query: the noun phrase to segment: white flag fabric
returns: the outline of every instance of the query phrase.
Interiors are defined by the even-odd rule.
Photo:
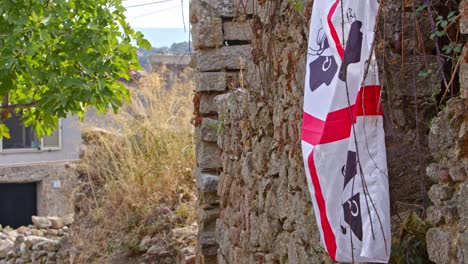
[[[377,66],[372,50],[375,22],[379,5],[377,0],[352,1],[348,0],[314,0],[310,29],[305,88],[302,139],[303,154],[307,179],[322,240],[331,258],[339,262],[370,262],[387,263],[389,259],[391,241],[388,178],[384,137],[382,112],[380,102],[380,89]]]

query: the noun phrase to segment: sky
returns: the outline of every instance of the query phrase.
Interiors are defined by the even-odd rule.
[[[123,4],[127,9],[126,13],[127,21],[135,28],[184,28],[184,24],[188,29],[189,23],[189,0],[123,0]]]

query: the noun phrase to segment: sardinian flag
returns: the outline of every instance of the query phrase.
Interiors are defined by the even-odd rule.
[[[377,66],[372,50],[375,22],[379,4],[377,0],[352,1],[348,0],[315,0],[312,13],[309,41],[305,90],[302,138],[303,154],[308,183],[322,240],[332,259],[341,262],[374,262],[385,263],[389,261],[391,243],[388,178],[382,114],[380,99],[380,89]]]

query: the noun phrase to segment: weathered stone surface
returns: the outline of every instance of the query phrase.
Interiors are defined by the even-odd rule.
[[[3,239],[5,240],[0,240],[0,259],[3,258],[5,258],[10,251],[13,250],[14,246],[14,243],[11,241],[7,239]]]
[[[468,62],[463,60],[462,61],[460,67],[460,73],[461,73],[459,77],[460,89],[460,94],[462,98],[468,98],[468,73]],[[468,52],[468,48],[465,44],[465,46],[462,52],[462,57],[467,57]],[[468,18],[464,23],[466,25],[466,29],[468,32]],[[468,4],[465,4],[465,8],[467,8],[468,10]]]
[[[252,21],[241,21],[243,22],[237,21],[228,21],[223,24],[224,39],[227,40],[234,40],[249,41],[253,40],[254,37],[251,26]]]
[[[432,186],[428,192],[428,195],[431,200],[432,201],[437,205],[442,205],[442,202],[450,199],[451,198],[454,191],[453,187],[437,184],[436,184]]]
[[[467,172],[464,164],[461,164],[457,166],[452,166],[449,170],[449,174],[451,179],[455,182],[462,182],[467,179]]]
[[[45,217],[33,216],[32,217],[32,221],[34,225],[38,228],[48,228],[52,226],[52,224],[51,220]]]
[[[248,152],[242,160],[242,166],[241,175],[243,180],[247,186],[248,188],[252,188],[254,186],[255,182],[255,178],[253,174],[252,154],[252,152]]]
[[[219,197],[217,193],[217,192],[219,177],[216,175],[201,172],[198,168],[196,174],[196,178],[199,197],[199,202],[202,204],[206,203],[207,204],[214,204],[219,203]]]
[[[198,210],[199,220],[199,226],[201,230],[203,230],[204,233],[214,235],[215,233],[216,224],[216,220],[218,219],[220,213],[219,208],[209,208],[205,209],[201,208]]]
[[[46,238],[41,236],[29,236],[25,238],[25,244],[28,246],[33,246],[42,242],[44,242],[51,241]]]
[[[447,231],[441,228],[432,228],[427,232],[426,236],[428,252],[430,260],[438,264],[443,264],[450,263],[453,247],[452,245],[451,234]]]
[[[195,132],[196,136],[199,140],[206,141],[215,142],[217,141],[218,133],[218,129],[221,129],[221,125],[219,121],[215,119],[209,118],[203,118],[201,123],[199,127],[196,128]]]
[[[62,217],[63,224],[66,226],[68,226],[72,224],[73,224],[74,220],[74,214],[72,213],[67,215],[66,215]],[[66,227],[67,229],[69,228],[67,227]]]
[[[211,93],[209,94],[203,94],[200,101],[200,105],[199,110],[201,114],[209,115],[213,115],[217,113],[217,107],[215,103],[215,98],[218,94]]]
[[[458,258],[458,263],[466,264],[468,261],[466,257],[468,254],[468,232],[465,232],[460,235],[460,240],[459,238],[460,244],[457,254]]]
[[[216,143],[208,142],[198,142],[196,146],[197,166],[203,171],[217,169],[222,167],[221,158],[221,151],[219,148]]]
[[[238,46],[234,46],[224,47],[223,50],[223,54],[225,62],[225,67],[230,70],[234,70],[245,69],[246,65],[247,65],[247,61],[250,61],[251,55],[251,51],[252,49],[250,45],[242,45]]]
[[[216,256],[218,248],[218,244],[217,244],[216,240],[209,236],[206,236],[202,235],[199,241],[201,248],[201,250],[204,256]]]
[[[450,167],[459,165],[461,159],[468,156],[468,148],[466,148],[466,143],[468,142],[467,123],[468,116],[466,114],[466,100],[456,96],[448,101],[445,108],[439,113],[437,117],[432,120],[429,136],[429,145],[432,154],[438,161],[448,165]]]
[[[209,17],[207,18],[198,20],[197,23],[192,24],[192,28],[193,44],[195,49],[212,48],[216,48],[222,46],[223,42],[223,33],[222,18]]]
[[[452,205],[445,205],[443,206],[430,206],[427,210],[427,220],[433,224],[434,225],[439,225],[444,223],[448,224],[452,224],[458,217],[457,207]]]
[[[49,219],[51,223],[51,227],[55,229],[60,229],[65,226],[63,219],[58,217],[48,217],[48,219]]]
[[[460,23],[460,32],[463,34],[468,34],[468,2],[466,1],[461,1],[460,6],[460,12],[461,16]]]
[[[216,71],[220,71],[226,69],[224,60],[223,51],[221,48],[217,48],[219,49],[200,50],[196,51],[195,56],[196,65],[196,69],[201,72]]]
[[[200,72],[228,70],[238,70],[246,66],[248,57],[250,58],[251,49],[250,45],[241,45],[239,46],[225,46],[221,48],[217,49],[205,50],[201,50],[197,51],[196,56],[197,68]]]
[[[209,92],[214,91],[221,92],[226,90],[227,82],[226,76],[226,72],[201,72],[196,74],[197,78],[196,91],[199,92]]]
[[[468,198],[467,200],[468,194],[468,182],[465,181],[464,183],[460,184],[459,189],[457,205],[458,213],[460,218],[459,227],[460,230],[464,230],[464,232],[467,232],[468,228]]]
[[[219,177],[216,175],[211,174],[207,173],[203,173],[199,171],[197,173],[197,186],[200,192],[217,192],[218,185],[218,181]]]
[[[247,14],[253,14],[257,8],[257,0],[245,0],[241,1],[235,0],[219,0],[215,1],[207,0],[196,0],[191,2],[191,22],[197,21],[201,17],[217,17],[230,18],[236,16],[241,16]]]
[[[449,170],[450,169],[442,164],[436,163],[432,163],[427,167],[426,168],[426,173],[429,178],[433,183],[446,182],[450,180]]]

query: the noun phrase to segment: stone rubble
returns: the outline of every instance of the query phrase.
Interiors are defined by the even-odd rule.
[[[66,240],[69,233],[69,227],[73,222],[73,214],[62,217],[46,217],[32,216],[33,225],[26,226],[22,226],[14,230],[10,227],[2,227],[0,224],[0,264],[15,264],[38,263],[59,264],[72,263],[69,254],[65,251],[60,251],[62,245]]]

